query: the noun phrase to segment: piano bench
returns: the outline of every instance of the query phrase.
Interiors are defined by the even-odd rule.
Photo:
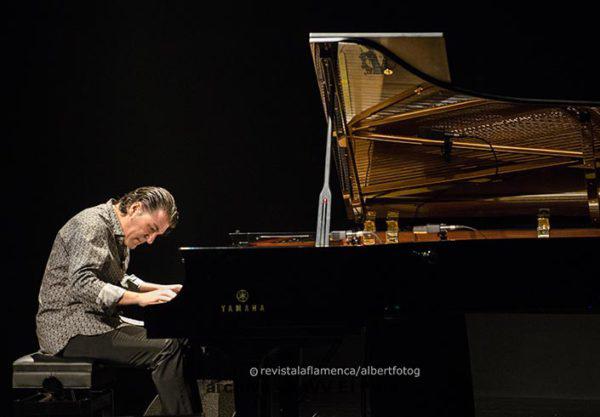
[[[13,369],[12,388],[22,393],[28,393],[26,397],[15,399],[14,404],[14,416],[43,415],[93,415],[110,416],[114,415],[113,394],[109,384],[113,381],[113,375],[110,369],[100,363],[87,359],[69,359],[38,353],[34,353],[22,357],[13,362]]]

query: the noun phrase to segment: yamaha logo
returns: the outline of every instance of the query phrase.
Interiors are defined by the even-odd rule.
[[[235,294],[235,298],[239,304],[231,304],[229,305],[225,304],[221,305],[221,313],[265,313],[265,304],[246,304],[249,299],[249,292],[244,289],[239,289]]]
[[[245,290],[243,289],[239,289],[236,294],[236,298],[240,303],[244,303],[248,301],[249,297],[249,293]]]

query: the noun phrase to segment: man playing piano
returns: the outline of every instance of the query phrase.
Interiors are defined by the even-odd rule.
[[[150,369],[165,414],[180,415],[200,413],[201,407],[195,384],[184,375],[183,358],[183,343],[175,339],[148,339],[144,327],[126,323],[118,314],[118,307],[124,305],[138,305],[144,307],[167,302],[175,298],[182,285],[162,285],[145,282],[134,275],[126,274],[129,258],[129,251],[144,243],[152,244],[157,237],[174,228],[179,217],[174,198],[166,189],[158,187],[142,187],[126,194],[117,201],[113,200],[84,210],[68,221],[59,231],[55,239],[44,274],[39,295],[39,307],[36,319],[38,340],[42,353],[67,357],[90,358],[112,363]]]

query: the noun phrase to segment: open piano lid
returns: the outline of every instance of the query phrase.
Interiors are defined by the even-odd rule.
[[[553,215],[581,217],[585,223],[599,224],[597,165],[600,151],[600,103],[499,97],[465,90],[451,82],[444,39],[440,33],[332,34],[310,34],[311,49],[325,113],[330,113],[334,122],[334,154],[348,217],[358,222],[363,221],[366,211],[375,211],[378,218],[385,218],[388,211],[398,212],[401,218],[426,218],[535,216],[539,208],[549,208]]]

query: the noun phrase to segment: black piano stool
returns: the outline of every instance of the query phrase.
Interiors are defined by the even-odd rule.
[[[21,357],[13,362],[13,378],[12,383],[13,389],[18,390],[21,398],[15,399],[14,404],[14,416],[37,416],[41,415],[70,416],[101,416],[106,417],[114,415],[113,394],[110,383],[113,379],[111,370],[103,365],[88,359],[68,359],[36,353]]]

